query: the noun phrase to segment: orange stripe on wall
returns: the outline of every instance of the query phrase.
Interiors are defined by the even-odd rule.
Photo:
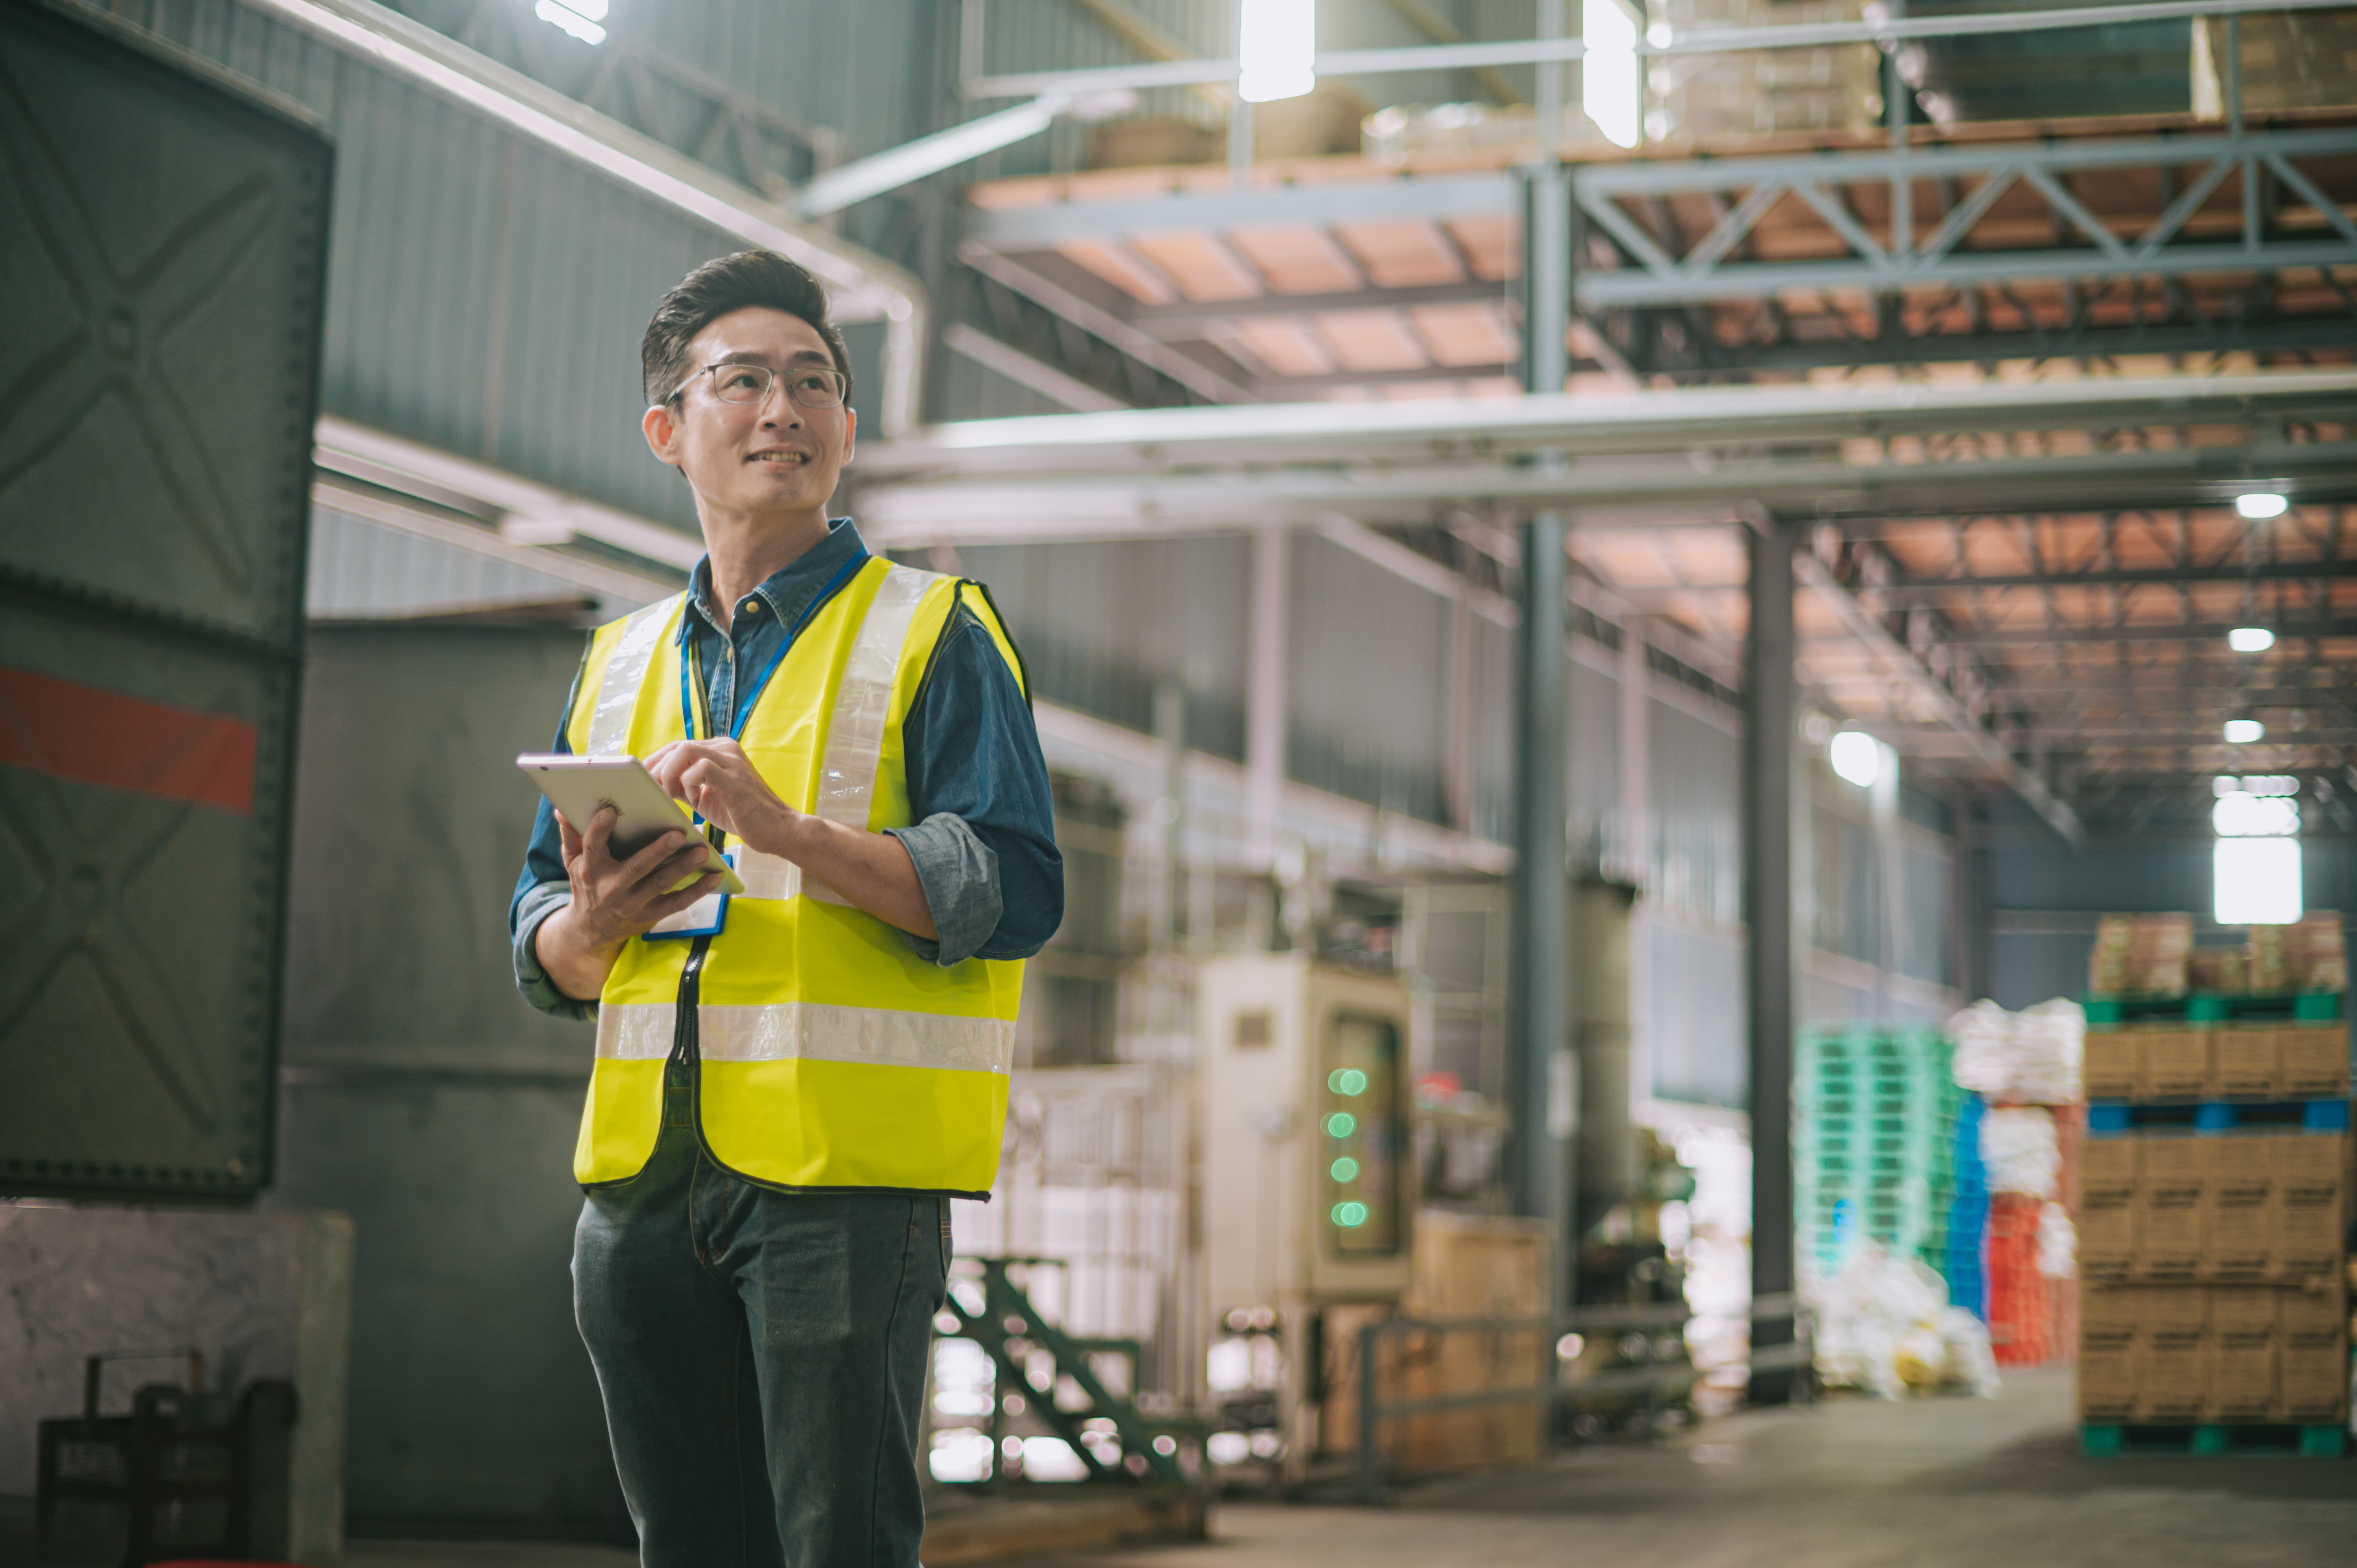
[[[254,725],[234,718],[147,702],[114,692],[0,666],[0,763],[129,792],[177,800],[240,814],[252,812],[258,733]]]

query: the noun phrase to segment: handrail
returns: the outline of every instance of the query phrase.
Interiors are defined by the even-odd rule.
[[[1550,1408],[1573,1394],[1693,1384],[1704,1374],[1684,1363],[1617,1369],[1566,1381],[1558,1375],[1536,1384],[1383,1402],[1380,1398],[1380,1359],[1374,1349],[1383,1338],[1421,1333],[1481,1332],[1486,1333],[1530,1332],[1541,1335],[1543,1364],[1552,1369],[1557,1361],[1555,1336],[1570,1331],[1682,1326],[1698,1315],[1683,1304],[1646,1307],[1598,1307],[1541,1316],[1419,1319],[1404,1317],[1372,1320],[1359,1330],[1359,1396],[1357,1412],[1356,1493],[1362,1503],[1381,1501],[1384,1459],[1378,1442],[1381,1423],[1414,1415],[1510,1404],[1544,1402]],[[1753,1372],[1806,1367],[1812,1360],[1809,1310],[1795,1294],[1757,1297],[1744,1314],[1747,1323],[1792,1322],[1794,1337],[1783,1343],[1755,1347],[1744,1362]]]

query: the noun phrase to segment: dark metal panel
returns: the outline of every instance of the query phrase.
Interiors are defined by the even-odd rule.
[[[337,143],[339,160],[321,395],[327,409],[690,531],[694,518],[683,484],[647,452],[639,432],[638,342],[654,302],[692,266],[744,245],[500,127],[236,0],[115,0],[128,20],[270,91],[287,94],[317,114]],[[881,381],[862,367],[857,399],[867,406]],[[572,41],[528,17],[556,46]]]
[[[95,15],[12,6],[0,20],[0,665],[11,670],[9,766],[0,768],[0,849],[7,966],[0,985],[0,1187],[9,1191],[244,1198],[270,1179],[285,852],[331,148],[305,117]],[[252,779],[207,793],[178,782],[170,735],[199,732],[253,753]],[[104,747],[77,722],[104,712]]]
[[[504,918],[538,799],[511,757],[549,744],[578,662],[583,635],[561,628],[315,627],[304,693],[304,743],[297,777],[279,1181],[273,1200],[351,1213],[362,1240],[354,1266],[348,1505],[360,1527],[379,1531],[627,1536],[589,1362],[572,1321],[567,1257],[581,1198],[569,1167],[592,1051],[592,1026],[538,1015],[515,993]]]

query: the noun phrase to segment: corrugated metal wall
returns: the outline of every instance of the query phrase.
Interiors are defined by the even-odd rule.
[[[1724,927],[1741,920],[1739,825],[1741,744],[1735,714],[1727,711],[1714,723],[1685,708],[1657,699],[1649,704],[1647,818],[1650,832],[1643,863],[1649,865],[1648,885],[1658,903]]]
[[[1448,733],[1445,708],[1448,601],[1315,534],[1303,532],[1292,540],[1287,662],[1288,774],[1302,782],[1428,822],[1447,821],[1444,763]]]
[[[1186,736],[1191,747],[1238,761],[1243,757],[1245,657],[1251,542],[1243,538],[1181,538],[1152,542],[970,547],[957,553],[958,569],[987,584],[1026,659],[1039,697],[1134,729],[1151,732],[1155,687],[1164,680],[1179,680],[1186,693]]]

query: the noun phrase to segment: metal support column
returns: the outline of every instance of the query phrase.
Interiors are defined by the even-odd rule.
[[[1553,510],[1533,515],[1522,526],[1515,761],[1516,864],[1511,964],[1512,1151],[1518,1211],[1554,1222],[1557,1242],[1553,1296],[1557,1305],[1567,1298],[1572,1212],[1566,1144],[1573,1129],[1576,1087],[1568,1035],[1566,825],[1567,781],[1565,517]],[[1525,391],[1560,393],[1569,371],[1566,346],[1570,293],[1569,189],[1559,161],[1564,99],[1560,65],[1542,65],[1537,73],[1541,157],[1525,177]],[[1552,38],[1563,32],[1564,0],[1540,0],[1541,32]]]
[[[1752,1153],[1752,1289],[1755,1299],[1789,1293],[1795,1285],[1794,1225],[1791,1101],[1795,1022],[1794,820],[1796,805],[1796,703],[1793,553],[1801,537],[1799,526],[1770,516],[1747,532],[1749,573],[1743,763],[1743,890],[1749,937],[1747,948],[1749,1115]],[[1750,1396],[1756,1402],[1781,1402],[1791,1396],[1791,1373],[1755,1374]],[[1790,1338],[1789,1325],[1754,1325],[1754,1354],[1773,1336]]]

